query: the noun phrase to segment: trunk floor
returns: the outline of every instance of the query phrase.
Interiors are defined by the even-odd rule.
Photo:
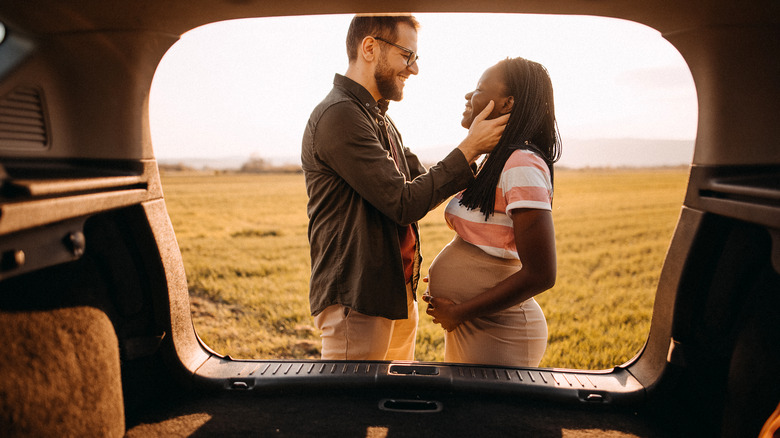
[[[219,436],[328,437],[475,437],[479,436],[500,437],[671,437],[651,425],[658,424],[630,411],[607,410],[602,407],[569,407],[525,400],[521,401],[500,397],[452,395],[422,398],[439,402],[439,412],[399,412],[380,409],[380,402],[389,398],[377,393],[348,393],[335,389],[332,393],[297,393],[268,395],[247,393],[225,393],[163,401],[126,417],[127,437],[196,437]]]

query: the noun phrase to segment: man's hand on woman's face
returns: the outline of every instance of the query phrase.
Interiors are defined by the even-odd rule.
[[[470,163],[474,162],[479,156],[486,153],[490,153],[498,142],[505,128],[509,118],[509,113],[490,120],[485,119],[490,115],[495,104],[491,100],[474,120],[465,139],[458,147]]]

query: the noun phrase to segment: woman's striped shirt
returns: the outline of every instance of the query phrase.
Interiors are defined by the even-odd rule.
[[[468,209],[460,204],[462,192],[451,199],[445,210],[445,221],[460,237],[491,255],[502,258],[518,259],[511,214],[512,209],[523,208],[551,210],[553,192],[549,169],[543,159],[533,152],[526,150],[516,150],[508,159],[502,172],[496,191],[494,214],[486,221],[482,211]]]

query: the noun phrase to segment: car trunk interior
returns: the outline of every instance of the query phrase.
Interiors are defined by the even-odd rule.
[[[54,424],[59,430],[74,421],[73,430],[125,430],[132,436],[169,436],[178,434],[256,434],[346,436],[385,432],[389,436],[507,433],[537,436],[684,436],[717,434],[719,429],[738,431],[757,428],[770,413],[778,382],[773,372],[780,364],[777,350],[780,319],[778,297],[780,282],[770,260],[772,241],[765,228],[713,216],[704,220],[692,249],[697,258],[687,261],[674,322],[674,338],[678,344],[661,379],[637,401],[598,403],[558,400],[555,390],[504,389],[488,382],[494,372],[490,367],[474,367],[476,379],[468,384],[423,380],[424,366],[394,382],[376,377],[353,381],[282,380],[276,377],[322,367],[326,373],[352,374],[383,365],[284,361],[246,361],[269,381],[251,388],[241,384],[245,380],[211,374],[203,367],[192,376],[180,368],[172,341],[170,305],[160,253],[143,208],[131,207],[83,220],[85,251],[80,259],[7,279],[0,284],[0,316],[5,326],[3,344],[12,348],[0,363],[4,377],[5,409],[37,425],[39,419],[59,415]],[[60,229],[41,235],[40,242],[71,235]],[[765,399],[763,412],[753,409],[757,400]],[[16,431],[31,430],[21,421]]]
[[[0,47],[0,98],[12,96],[31,108],[43,134],[35,138],[0,139],[0,347],[0,434],[11,436],[192,436],[231,435],[288,436],[442,436],[627,437],[756,436],[780,402],[780,128],[780,57],[780,10],[772,0],[738,3],[724,0],[680,2],[538,0],[477,5],[472,2],[420,1],[419,10],[584,14],[635,20],[657,28],[683,55],[695,80],[699,106],[699,125],[687,192],[661,274],[646,344],[633,360],[609,370],[524,369],[433,363],[346,362],[261,359],[240,361],[216,353],[201,341],[193,327],[184,265],[164,199],[149,132],[148,93],[159,60],[182,33],[203,24],[234,18],[296,14],[394,11],[408,7],[402,2],[372,5],[347,1],[290,3],[217,1],[127,2],[41,0],[40,2],[0,2],[0,21],[8,32]],[[0,99],[0,121],[19,120]]]

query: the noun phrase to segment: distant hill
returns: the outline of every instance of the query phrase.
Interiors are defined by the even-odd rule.
[[[635,139],[601,139],[591,140],[565,139],[563,145],[563,155],[558,165],[562,167],[578,168],[593,167],[654,167],[687,165],[691,163],[693,155],[694,140],[657,140]],[[226,156],[213,158],[192,157],[162,158],[158,160],[160,164],[175,165],[180,164],[195,169],[237,170],[252,157],[245,156]],[[426,165],[434,164],[446,156],[455,146],[443,146],[413,149]],[[300,159],[297,155],[262,157],[273,164],[279,166],[300,165]]]
[[[249,157],[243,156],[231,156],[227,157],[210,158],[188,157],[164,158],[158,158],[159,165],[182,165],[194,169],[200,170],[204,169],[225,170],[238,170],[243,164],[249,160]]]
[[[208,169],[215,170],[238,170],[246,163],[254,158],[250,156],[226,156],[213,158],[193,157],[158,158],[159,165],[181,165],[198,170]],[[272,165],[276,166],[285,167],[292,165],[300,166],[300,158],[296,156],[288,157],[275,157],[263,158]]]
[[[591,140],[565,139],[563,143],[563,153],[558,165],[562,167],[576,168],[597,167],[654,167],[688,165],[692,162],[694,144],[694,140],[656,140],[634,139],[603,139]],[[440,146],[415,152],[424,163],[431,164],[437,162],[451,151],[454,146]]]
[[[693,160],[694,140],[665,140],[621,139],[578,140],[564,140],[562,157],[559,166],[576,168],[591,167],[651,167],[689,165]]]

